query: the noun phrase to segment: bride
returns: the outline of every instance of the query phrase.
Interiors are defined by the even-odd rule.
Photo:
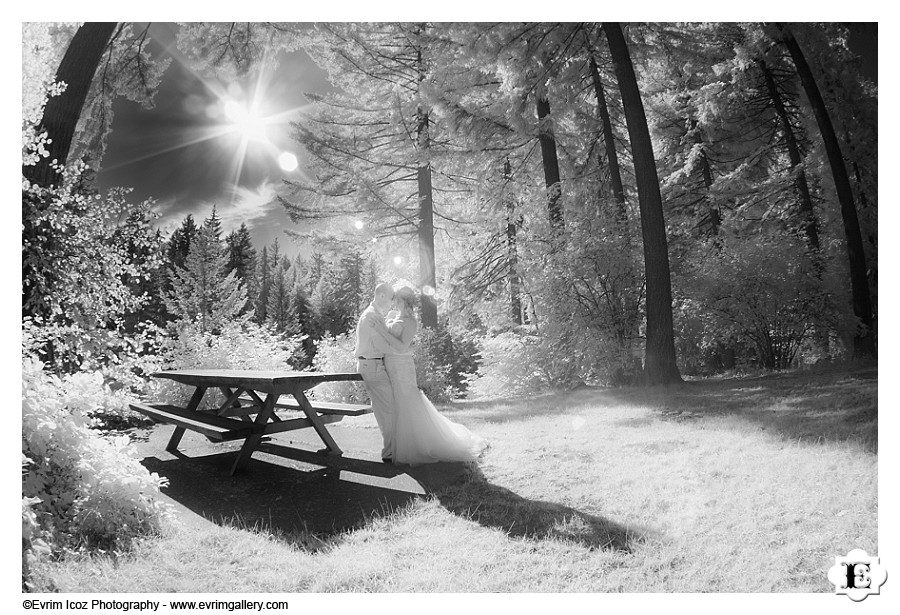
[[[399,463],[418,464],[446,461],[474,461],[487,446],[487,441],[472,433],[464,426],[453,422],[441,415],[418,388],[412,346],[419,326],[414,316],[416,297],[415,291],[406,285],[396,291],[394,295],[394,309],[388,315],[384,325],[379,321],[374,322],[376,331],[387,339],[396,350],[396,354],[389,354],[384,357],[385,368],[391,381],[395,400],[395,436],[394,461]]]

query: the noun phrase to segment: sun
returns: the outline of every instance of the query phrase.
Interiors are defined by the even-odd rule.
[[[265,59],[261,60],[258,72],[247,79],[235,80],[228,83],[202,74],[175,55],[176,59],[201,87],[194,88],[183,100],[181,109],[190,121],[184,128],[159,140],[160,145],[135,157],[104,166],[107,170],[135,163],[160,155],[211,142],[218,142],[217,147],[229,154],[230,160],[223,168],[223,183],[236,187],[243,181],[245,169],[251,167],[253,174],[279,172],[306,176],[297,154],[290,151],[294,147],[288,144],[290,123],[310,104],[305,101],[298,105],[290,104],[295,100],[296,92],[272,88],[274,82],[272,65]]]
[[[223,112],[225,116],[231,123],[232,130],[238,134],[246,141],[264,143],[268,142],[267,127],[267,119],[261,116],[254,107],[255,105],[248,107],[235,100],[226,100],[223,107]]]

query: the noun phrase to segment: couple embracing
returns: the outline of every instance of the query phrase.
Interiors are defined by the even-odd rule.
[[[442,461],[474,461],[487,446],[485,440],[472,433],[465,427],[449,420],[440,414],[418,387],[412,347],[419,326],[415,318],[416,293],[411,287],[403,286],[395,291],[388,283],[381,283],[376,286],[372,303],[362,313],[357,324],[355,353],[358,372],[362,375],[383,440],[382,460],[387,463],[421,464]]]

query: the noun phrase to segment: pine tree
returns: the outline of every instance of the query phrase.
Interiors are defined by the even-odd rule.
[[[258,323],[265,323],[267,319],[267,311],[269,298],[269,294],[272,281],[272,272],[268,250],[268,246],[264,246],[257,260],[255,277],[257,288],[257,295],[252,299],[254,307],[254,320]]]
[[[216,206],[214,203],[210,216],[204,220],[203,226],[210,228],[211,235],[217,243],[222,241],[222,233],[221,220],[218,215]]]
[[[251,234],[245,223],[242,223],[239,229],[232,231],[225,239],[228,256],[226,268],[228,272],[235,271],[237,276],[246,282],[253,275],[256,256],[256,250],[253,246]]]
[[[184,219],[181,226],[173,232],[168,241],[166,252],[167,260],[170,271],[185,266],[185,261],[190,251],[192,243],[198,233],[198,228],[193,218],[192,214],[188,214]]]
[[[186,258],[184,267],[177,267],[172,278],[172,290],[167,302],[168,309],[181,323],[194,325],[203,333],[216,333],[226,324],[238,318],[247,301],[246,291],[234,272],[224,274],[226,261],[220,241],[216,241],[214,229],[205,225],[200,230]]]
[[[297,321],[288,327],[290,335],[301,336],[302,360],[293,365],[296,369],[304,369],[311,365],[316,352],[315,341],[320,338],[316,329],[316,320],[311,301],[305,291],[301,280],[298,280],[294,285],[291,295],[291,312]]]
[[[286,257],[282,256],[281,260],[274,264],[272,271],[272,281],[269,292],[266,316],[266,322],[271,328],[280,333],[293,333],[297,318],[293,310],[294,306],[292,299],[294,285],[288,274],[291,267],[290,262]]]

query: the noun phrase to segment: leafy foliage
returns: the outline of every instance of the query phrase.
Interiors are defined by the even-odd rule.
[[[105,363],[123,344],[120,332],[126,314],[137,312],[149,298],[146,294],[135,294],[134,290],[150,279],[154,268],[159,264],[159,238],[150,225],[155,218],[152,200],[134,204],[127,201],[128,190],[112,190],[104,198],[89,187],[90,176],[84,164],[75,164],[64,170],[62,183],[47,189],[25,184],[23,188],[23,316],[31,317],[42,326],[40,337],[42,355],[53,369],[71,371],[82,366],[89,369]],[[24,151],[40,154],[40,144],[33,132]]]
[[[475,398],[484,397],[515,396],[531,394],[554,387],[554,371],[549,342],[540,336],[532,329],[524,327],[518,330],[508,331],[484,338],[481,342],[480,352],[482,360],[477,379],[470,385],[470,395]]]
[[[314,371],[327,372],[356,372],[355,339],[354,334],[342,334],[335,336],[326,336],[316,342],[316,351],[313,367]],[[317,398],[348,403],[367,403],[368,395],[362,382],[330,382],[321,384],[312,390],[312,395]]]
[[[93,409],[94,393],[102,388],[102,379],[85,375],[59,377],[48,373],[34,357],[26,355],[23,359],[22,409],[23,413],[22,451],[23,455],[23,558],[31,560],[49,552],[59,554],[66,549],[88,547],[119,550],[128,548],[135,540],[158,532],[168,514],[167,506],[159,499],[159,490],[166,480],[149,473],[129,452],[128,436],[108,438],[91,429],[92,421],[87,414]]]
[[[477,371],[481,358],[475,341],[464,336],[453,335],[446,325],[441,324],[437,329],[423,327],[419,329],[414,346],[414,354],[418,387],[433,401],[445,401],[464,396],[471,380]]]
[[[820,278],[814,263],[806,253],[798,238],[791,241],[780,235],[756,235],[748,237],[727,237],[718,253],[704,259],[696,270],[691,295],[701,301],[701,313],[705,315],[702,346],[709,347],[718,343],[725,344],[741,341],[753,348],[760,365],[765,368],[782,370],[793,366],[801,345],[817,327],[835,327],[839,313],[825,283]]]
[[[296,349],[293,342],[263,326],[247,321],[228,321],[214,332],[209,330],[203,331],[195,324],[187,324],[173,328],[158,338],[155,354],[145,358],[145,369],[156,371],[166,369],[202,369],[206,368],[260,370],[290,370],[289,361]],[[170,381],[155,380],[148,385],[147,396],[175,403],[186,404],[190,393],[189,388]],[[217,397],[209,395],[204,398],[204,404],[212,405]]]

